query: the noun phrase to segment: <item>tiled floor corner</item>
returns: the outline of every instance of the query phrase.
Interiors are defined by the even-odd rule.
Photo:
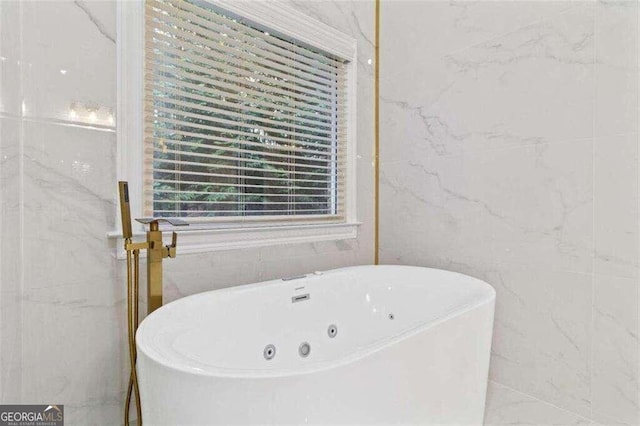
[[[591,421],[542,401],[491,381],[488,388],[487,401],[484,426],[522,426],[526,425],[545,426],[567,426],[571,425],[588,426],[596,426]]]

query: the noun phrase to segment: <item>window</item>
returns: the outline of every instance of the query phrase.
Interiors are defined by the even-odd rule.
[[[345,147],[345,65],[343,60],[214,8],[210,4],[176,0],[149,0],[146,5],[145,88],[145,178],[144,194],[146,215],[200,218],[343,218]]]
[[[142,216],[184,217],[198,229],[222,229],[343,224],[355,223],[355,179],[354,166],[355,144],[355,40],[280,4],[257,2],[186,0],[146,0],[143,5],[126,2],[120,5],[120,50],[119,83],[119,123],[120,175],[129,180],[133,198],[141,198],[138,210]],[[347,235],[343,227],[334,236]],[[137,79],[131,74],[137,70],[141,74]],[[355,227],[347,233],[355,237]],[[316,235],[332,235],[316,231]]]

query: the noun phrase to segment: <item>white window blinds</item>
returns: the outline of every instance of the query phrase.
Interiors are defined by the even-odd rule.
[[[328,53],[296,41],[227,13],[204,1],[164,0],[147,0],[145,14],[144,190],[145,214],[154,216],[239,219],[342,219],[344,214],[346,174],[346,64]]]

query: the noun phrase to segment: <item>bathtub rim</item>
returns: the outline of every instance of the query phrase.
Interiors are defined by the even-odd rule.
[[[349,354],[334,360],[313,362],[306,366],[289,369],[285,368],[271,369],[253,369],[227,368],[211,366],[205,370],[194,366],[169,361],[148,345],[143,337],[145,321],[163,309],[166,304],[144,319],[140,325],[136,334],[136,347],[137,351],[153,362],[165,368],[201,377],[217,377],[247,379],[277,378],[306,375],[328,370],[349,364],[365,358],[390,346],[401,342],[430,329],[442,323],[489,304],[494,305],[496,296],[495,289],[489,284],[482,280],[460,273],[436,268],[402,265],[360,265],[328,270],[323,272],[337,272],[366,267],[392,267],[411,268],[445,272],[472,280],[484,286],[487,290],[487,295],[477,301],[460,306],[437,318],[415,325],[392,337],[377,339]],[[279,279],[272,280],[202,292],[184,297],[169,303],[179,303],[187,299],[201,297],[206,294],[217,292],[217,294],[236,291],[247,291],[257,287],[262,288],[273,285],[282,285],[283,281]]]

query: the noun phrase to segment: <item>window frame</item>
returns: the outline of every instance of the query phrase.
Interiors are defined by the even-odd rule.
[[[186,229],[163,225],[164,230],[181,232],[180,251],[184,253],[273,245],[274,244],[311,242],[357,238],[358,224],[356,213],[356,96],[357,44],[355,39],[286,5],[273,1],[196,0],[211,5],[329,53],[347,61],[346,71],[347,115],[346,155],[345,216],[343,221],[332,219],[291,220],[255,221],[250,217],[233,221],[209,222],[196,221]],[[144,32],[144,1],[118,2],[117,63],[117,179],[129,181],[132,217],[140,217],[143,213],[143,157]],[[134,234],[144,235],[143,226],[134,222]]]

